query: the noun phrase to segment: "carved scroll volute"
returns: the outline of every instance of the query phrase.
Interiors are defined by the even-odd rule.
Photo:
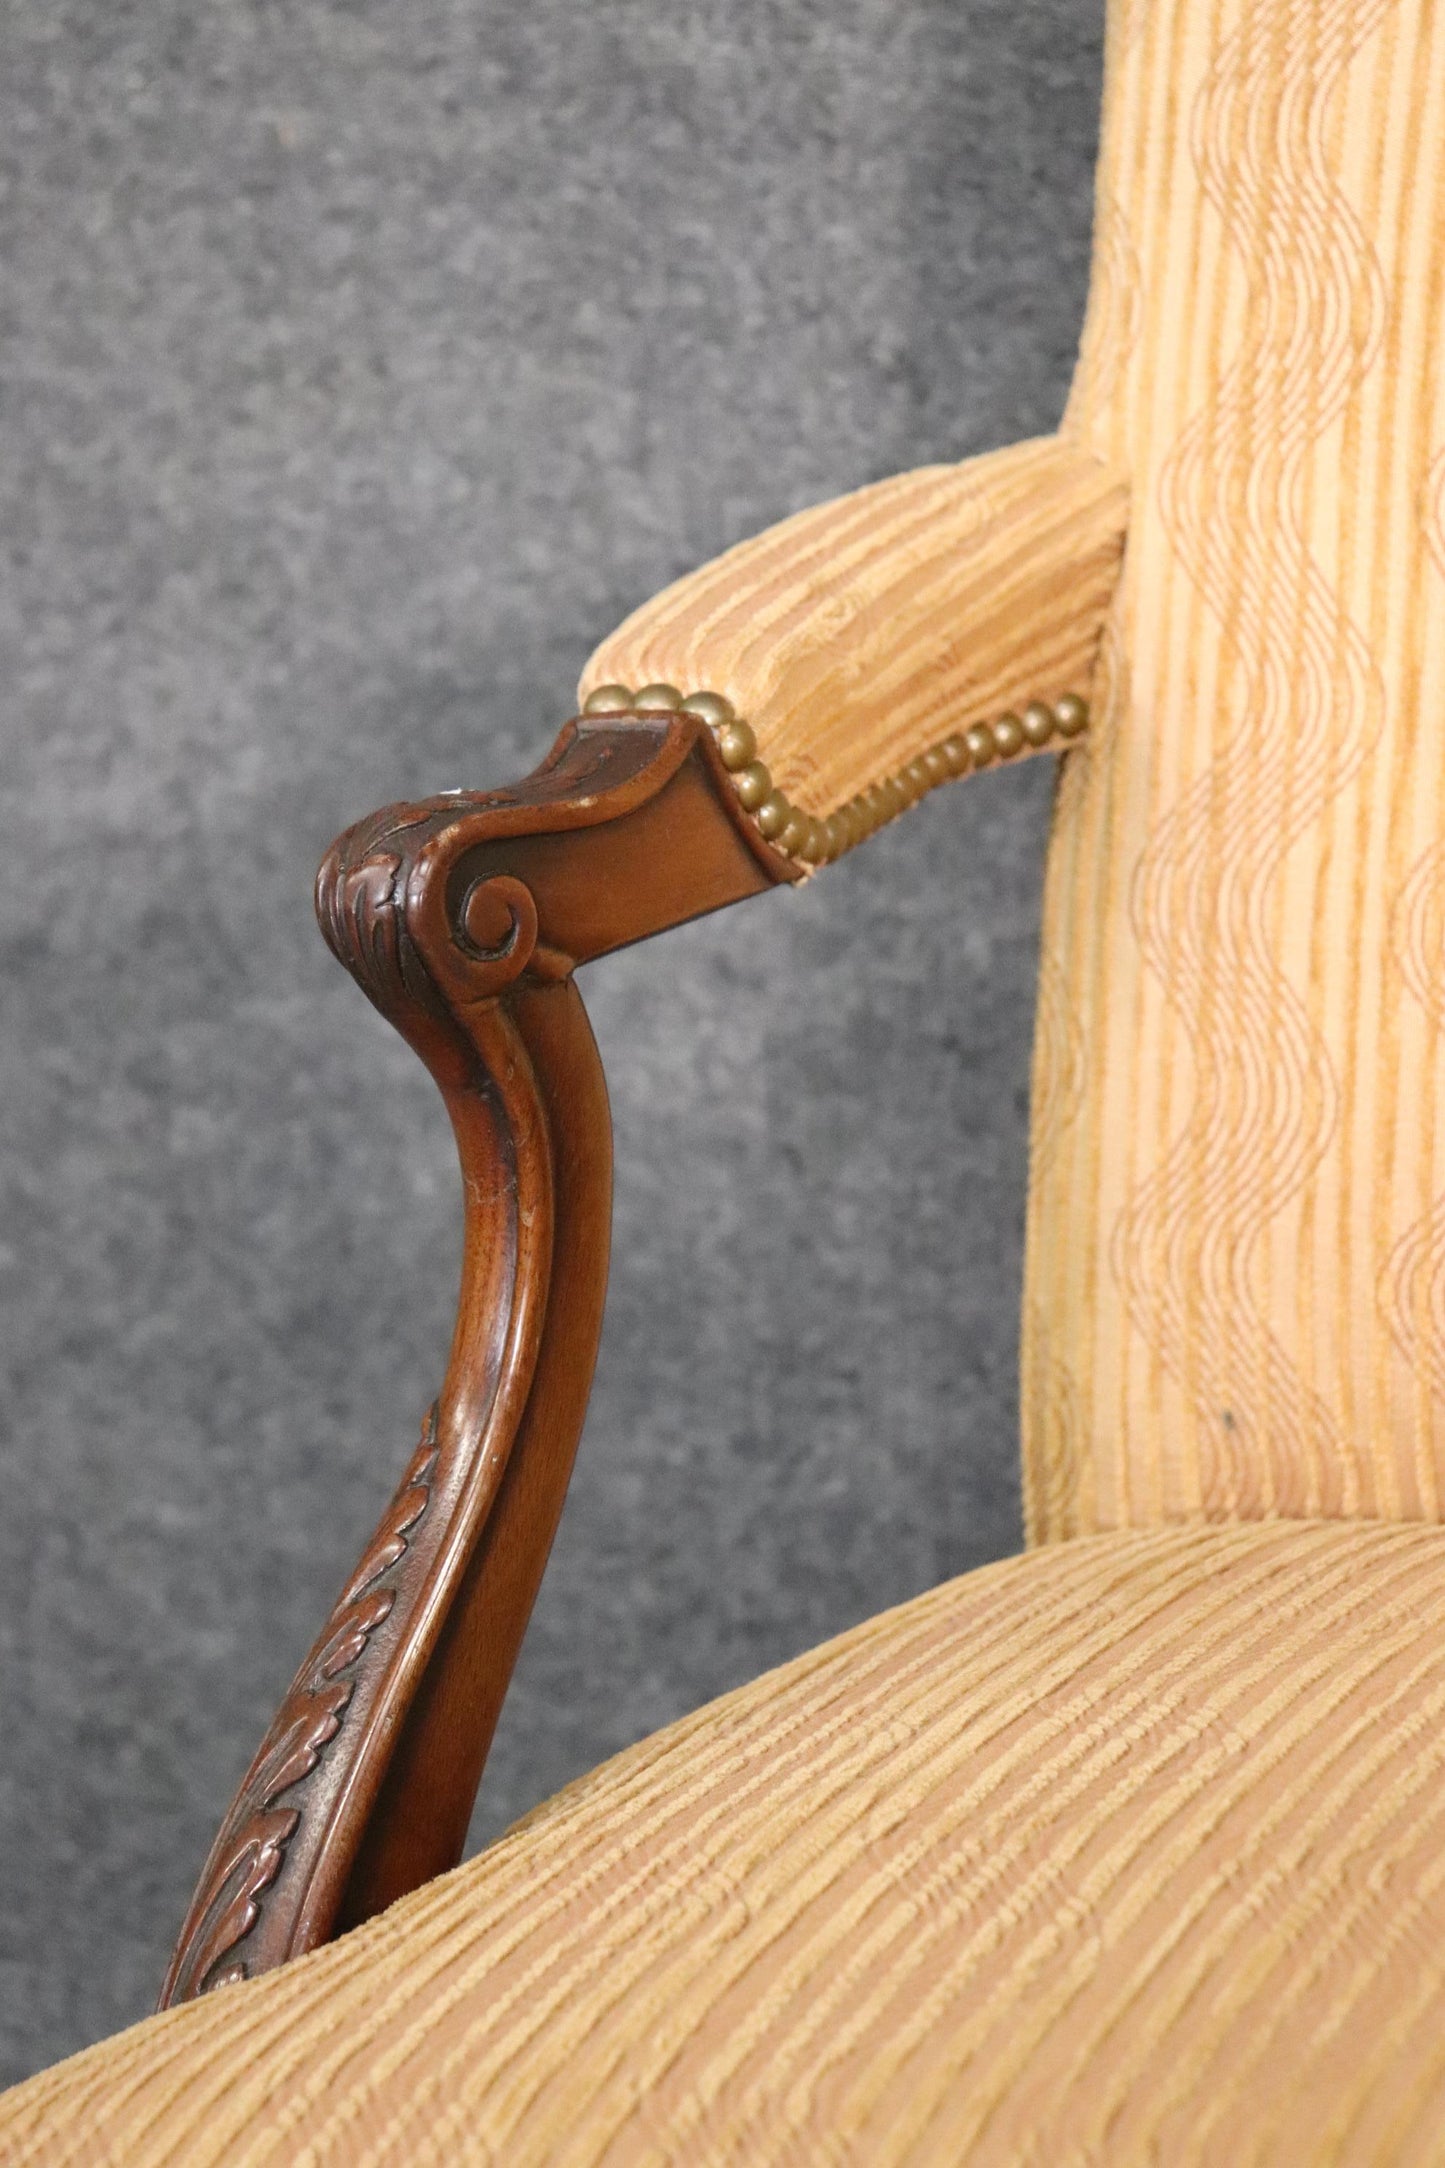
[[[555,1529],[590,1388],[605,1289],[610,1212],[610,1122],[596,1045],[570,974],[576,962],[761,889],[795,871],[760,844],[737,809],[707,731],[689,717],[570,726],[540,770],[516,789],[388,809],[347,832],[326,856],[317,883],[317,911],[329,945],[432,1070],[453,1121],[463,1176],[465,1231],[460,1303],[446,1379],[399,1486],[245,1775],[203,1871],[161,1995],[164,2006],[268,1969],[371,1914],[457,1860],[497,1715]]]

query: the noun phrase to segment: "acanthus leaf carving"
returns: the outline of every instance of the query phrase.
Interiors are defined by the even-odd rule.
[[[234,1955],[253,1933],[306,1810],[306,1801],[293,1796],[314,1774],[342,1727],[375,1633],[395,1609],[396,1589],[381,1582],[405,1558],[411,1536],[426,1515],[438,1451],[438,1410],[434,1404],[424,1422],[420,1441],[367,1549],[286,1696],[219,1833],[191,1907],[162,1996],[163,2003],[192,1996],[249,1976],[245,1954]]]

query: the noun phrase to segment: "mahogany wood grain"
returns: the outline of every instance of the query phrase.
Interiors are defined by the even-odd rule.
[[[575,965],[795,876],[798,867],[768,848],[739,807],[706,725],[686,714],[570,722],[542,766],[518,787],[383,809],[339,838],[317,876],[317,910],[329,945],[430,1068],[453,1120],[464,1186],[465,1238],[458,1316],[445,1380],[390,1505],[294,1681],[227,1813],[192,1900],[162,1992],[162,2007],[271,1968],[358,1923],[459,1859],[478,1781],[560,1514],[590,1388],[606,1288],[611,1200],[611,1131],[600,1060],[572,973]]]

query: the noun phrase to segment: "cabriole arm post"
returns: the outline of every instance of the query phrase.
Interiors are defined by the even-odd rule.
[[[799,869],[760,840],[735,798],[705,719],[677,713],[572,722],[541,769],[517,789],[389,808],[347,832],[329,852],[317,881],[318,914],[330,946],[424,1061],[441,1089],[456,1135],[465,1196],[464,1262],[457,1320],[446,1378],[390,1505],[295,1679],[225,1818],[187,1915],[161,1997],[163,2007],[279,1964],[367,1917],[458,1860],[483,1764],[559,1516],[589,1393],[605,1293],[611,1198],[611,1133],[601,1064],[572,972],[576,964],[797,875]]]

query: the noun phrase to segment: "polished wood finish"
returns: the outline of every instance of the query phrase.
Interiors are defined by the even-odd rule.
[[[329,945],[429,1067],[442,1092],[457,1138],[466,1205],[462,1288],[447,1375],[390,1505],[283,1702],[228,1812],[195,1892],[161,1996],[163,2006],[264,1971],[354,1925],[458,1860],[489,1744],[557,1524],[590,1389],[607,1278],[612,1138],[600,1062],[572,972],[575,965],[790,878],[801,870],[767,846],[739,804],[705,721],[676,714],[574,719],[540,768],[517,788],[388,808],[346,832],[326,856],[317,883],[317,911]]]

